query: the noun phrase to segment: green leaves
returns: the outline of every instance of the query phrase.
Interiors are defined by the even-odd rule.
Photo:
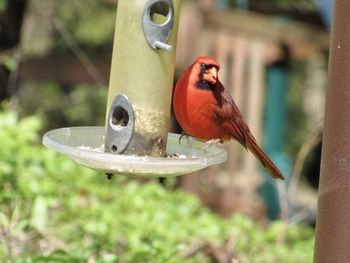
[[[111,45],[113,41],[116,9],[116,6],[112,6],[102,2],[103,1],[89,0],[76,0],[72,5],[72,1],[65,0],[59,2],[57,6],[59,16],[68,27],[77,42],[87,48],[92,48],[97,50],[98,54],[101,54],[101,48],[107,45]]]
[[[40,195],[36,197],[32,207],[31,220],[30,219],[31,226],[35,228],[39,233],[43,233],[46,227],[48,218],[48,210],[47,203],[46,199],[42,196],[41,197]]]
[[[0,64],[3,64],[9,71],[13,71],[17,69],[17,63],[14,57],[6,55],[2,55],[4,56],[0,56]],[[0,13],[2,10],[2,6],[1,2],[5,0],[0,0]]]
[[[7,5],[7,0],[0,0],[0,12],[4,11]]]

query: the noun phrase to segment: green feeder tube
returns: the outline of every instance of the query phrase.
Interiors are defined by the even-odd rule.
[[[107,106],[105,144],[105,151],[138,155],[161,156],[165,155],[170,116],[172,90],[175,66],[175,56],[181,0],[119,0],[118,4],[109,87]],[[132,135],[127,143],[128,138],[118,136],[118,132],[122,130],[131,121],[135,122],[128,131],[132,130]],[[130,110],[125,110],[122,105],[116,106],[112,104],[120,94],[123,94],[125,103],[130,103]],[[126,147],[122,151],[109,140],[116,134],[117,138]]]

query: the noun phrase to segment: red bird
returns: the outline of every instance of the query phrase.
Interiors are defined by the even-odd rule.
[[[225,141],[233,138],[252,153],[261,163],[269,174],[274,178],[284,179],[284,176],[259,146],[256,141],[242,115],[231,96],[218,79],[218,73],[220,66],[218,62],[212,58],[205,56],[201,56],[188,68],[184,72],[177,82],[174,97],[174,109],[176,118],[186,134],[208,141]]]

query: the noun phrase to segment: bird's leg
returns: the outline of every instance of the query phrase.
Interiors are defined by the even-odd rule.
[[[210,146],[215,146],[219,144],[219,143],[223,143],[224,142],[223,139],[211,139],[213,140],[206,141],[204,151],[205,155],[206,154]]]
[[[190,135],[186,134],[183,130],[179,138],[179,144],[181,144],[181,139],[182,141],[183,137],[186,137],[187,143],[189,143],[189,136]]]

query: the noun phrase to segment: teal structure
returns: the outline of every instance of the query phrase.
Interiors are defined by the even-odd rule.
[[[264,129],[265,139],[265,145],[264,149],[275,164],[279,167],[281,171],[286,177],[286,183],[288,183],[288,177],[291,172],[291,168],[292,162],[289,156],[283,151],[285,139],[285,133],[287,114],[287,102],[286,102],[288,86],[287,71],[288,69],[286,63],[277,63],[269,67],[268,66],[266,78],[267,87],[265,109],[265,125]],[[273,220],[279,218],[280,214],[280,207],[279,196],[275,180],[270,177],[265,171],[264,173],[265,180],[261,187],[261,195],[266,204],[268,217]]]

